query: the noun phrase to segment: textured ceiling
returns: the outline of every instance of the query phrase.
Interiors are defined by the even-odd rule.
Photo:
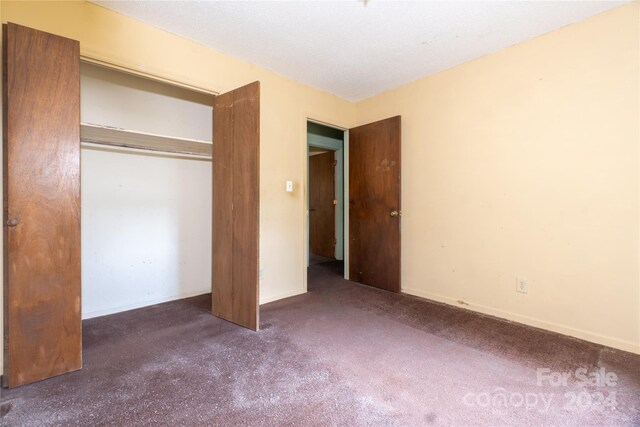
[[[474,1],[430,1],[416,2],[371,0],[367,1],[297,1],[281,2],[257,1],[94,1],[94,3],[192,40],[347,99],[356,101],[526,40],[623,4],[625,1]]]

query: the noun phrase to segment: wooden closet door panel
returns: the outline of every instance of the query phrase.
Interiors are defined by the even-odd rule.
[[[217,95],[214,102],[213,131],[213,152],[212,157],[213,183],[212,214],[213,218],[212,229],[213,234],[212,263],[212,313],[216,316],[226,319],[232,318],[233,295],[232,255],[233,251],[233,161],[234,154],[233,145],[233,92]]]
[[[4,29],[4,153],[4,234],[5,244],[4,275],[5,386],[14,387],[82,368],[81,330],[80,193],[80,141],[79,42],[16,25],[8,24]]]
[[[233,201],[234,212],[233,229],[233,288],[234,292],[233,307],[233,321],[254,330],[259,328],[258,276],[259,204],[259,82],[255,82],[234,91],[234,161],[233,180],[234,184]]]
[[[224,319],[257,331],[259,324],[258,278],[259,206],[259,81],[216,97],[214,106],[213,173],[213,263],[212,286],[212,313]]]

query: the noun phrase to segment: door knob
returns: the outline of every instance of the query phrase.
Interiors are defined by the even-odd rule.
[[[392,211],[390,213],[391,218],[392,217],[396,217],[400,215],[400,212],[396,210]]]
[[[14,227],[19,224],[17,219],[9,219],[6,224],[10,227]]]

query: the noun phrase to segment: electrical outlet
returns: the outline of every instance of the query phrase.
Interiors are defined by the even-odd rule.
[[[516,292],[527,294],[528,292],[528,283],[526,279],[522,278],[517,278],[516,281]]]

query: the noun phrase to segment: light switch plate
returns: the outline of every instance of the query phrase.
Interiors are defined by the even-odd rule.
[[[293,192],[293,182],[291,181],[286,181],[286,191],[289,192]]]

